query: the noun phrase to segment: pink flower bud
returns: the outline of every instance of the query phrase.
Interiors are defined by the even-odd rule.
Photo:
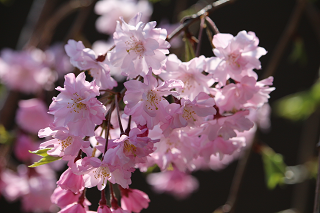
[[[74,202],[78,201],[80,194],[75,194],[71,191],[70,190],[66,190],[62,189],[58,186],[54,191],[51,197],[51,202],[56,204],[61,208],[63,208],[70,204],[74,203]]]
[[[68,168],[60,177],[59,181],[57,181],[57,184],[63,189],[70,190],[74,193],[76,194],[83,190],[84,188],[84,183],[82,175],[77,175],[72,172],[70,168]]]
[[[135,189],[129,189],[131,188],[125,189],[121,187],[120,188],[122,196],[121,201],[121,206],[124,210],[128,210],[134,212],[139,212],[144,208],[148,208],[148,207],[150,200],[147,194],[139,190]]]

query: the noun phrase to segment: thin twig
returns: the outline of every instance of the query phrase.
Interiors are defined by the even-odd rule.
[[[284,52],[287,46],[290,39],[296,30],[303,11],[305,10],[305,7],[308,0],[297,0],[296,5],[294,9],[287,25],[272,55],[265,72],[264,71],[263,78],[265,78],[273,75],[277,68]]]
[[[83,7],[87,7],[91,4],[92,0],[84,0],[80,1],[70,1],[66,3],[59,8],[55,14],[53,14],[47,22],[44,30],[40,36],[38,38],[33,44],[34,46],[38,46],[39,48],[43,48],[48,44],[49,44],[54,33],[54,30],[63,19],[73,12],[79,8]]]
[[[216,25],[212,20],[210,17],[206,16],[206,20],[209,24],[210,28],[211,27],[215,34],[216,34],[220,33]]]
[[[320,12],[318,8],[316,8],[314,4],[310,2],[307,3],[306,11],[307,19],[308,17],[309,21],[313,28],[317,37],[318,42],[320,45]]]
[[[174,37],[178,35],[187,28],[193,23],[201,18],[201,16],[206,15],[204,14],[209,14],[215,10],[216,9],[228,3],[231,3],[235,1],[233,0],[219,0],[215,2],[212,2],[214,3],[208,5],[201,10],[197,13],[192,15],[192,16],[185,17],[182,21],[182,24],[179,26],[169,35],[168,36],[166,40],[169,41]]]
[[[198,42],[196,50],[196,56],[197,58],[200,54],[200,50],[202,38],[202,35],[205,23],[205,17],[203,16],[201,16],[200,27],[198,37]]]
[[[105,136],[106,142],[105,146],[104,155],[107,151],[108,147],[108,142],[110,129],[111,119],[111,115],[115,107],[115,101],[111,106],[107,114],[107,131],[105,131]]]
[[[221,211],[224,213],[230,213],[234,212],[236,203],[239,193],[240,186],[242,183],[244,175],[244,173],[246,169],[248,164],[248,160],[252,152],[252,148],[257,138],[257,131],[254,138],[250,146],[245,150],[244,154],[239,161],[237,167],[235,174],[234,174],[229,196],[225,205],[222,206],[222,209],[214,212],[218,212]]]
[[[95,4],[97,1],[98,0],[93,0],[88,7],[85,7],[81,8],[76,19],[75,19],[74,23],[72,27],[69,31],[65,39],[65,41],[66,43],[68,39],[73,38],[74,38],[80,33],[87,18],[95,5]]]
[[[117,112],[118,122],[120,130],[121,133],[119,134],[123,135],[125,132],[124,132],[120,116],[120,112],[118,100],[119,100],[118,97],[117,93],[115,96],[115,104]]]

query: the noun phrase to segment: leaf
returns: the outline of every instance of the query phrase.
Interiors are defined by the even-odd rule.
[[[187,62],[194,58],[195,58],[195,54],[193,48],[189,39],[185,36],[185,40],[184,38],[185,44],[185,62]]]
[[[29,166],[27,167],[36,167],[41,165],[50,163],[61,159],[61,157],[57,157],[48,155],[47,152],[48,151],[52,149],[53,148],[48,148],[46,149],[42,149],[34,151],[31,151],[29,150],[30,153],[36,154],[42,157],[38,162],[36,162]]]
[[[145,174],[149,174],[155,172],[160,171],[160,169],[157,164],[153,164],[155,165],[148,167],[147,172],[146,170]]]
[[[276,153],[269,147],[265,145],[261,147],[261,153],[264,165],[265,174],[267,185],[269,189],[273,189],[278,185],[280,185],[284,183],[284,179],[286,170],[286,165],[283,161],[283,158],[281,154]]]
[[[10,144],[13,140],[14,139],[13,135],[8,132],[3,125],[0,125],[0,144]]]
[[[293,62],[297,62],[301,64],[299,65],[306,65],[307,63],[307,56],[303,39],[299,37],[295,39],[293,45],[293,49],[289,57],[289,61]]]
[[[311,89],[293,94],[285,97],[276,102],[275,105],[276,111],[278,115],[291,120],[295,121],[305,119],[307,118],[316,110],[320,103],[320,80],[313,85]]]

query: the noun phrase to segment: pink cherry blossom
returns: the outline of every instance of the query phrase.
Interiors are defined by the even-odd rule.
[[[3,84],[7,85],[10,89],[20,91],[24,93],[35,93],[43,89],[51,89],[56,78],[51,71],[44,63],[45,58],[45,54],[39,49],[30,49],[17,52],[10,49],[5,49],[1,51],[0,62],[0,79]]]
[[[19,107],[17,111],[16,120],[16,121],[21,128],[31,133],[32,133],[36,134],[39,130],[48,126],[53,121],[53,117],[47,114],[48,107],[45,104],[45,103],[38,99],[31,99],[27,100],[23,100],[19,101]]]
[[[208,72],[213,74],[213,78],[217,81],[219,81],[224,85],[227,79],[231,77],[236,80],[240,79],[247,74],[256,76],[256,74],[253,74],[251,70],[254,69],[260,69],[261,65],[259,59],[259,58],[267,53],[265,49],[258,46],[259,40],[253,32],[240,31],[235,38],[230,34],[225,34],[221,33],[214,36],[212,42],[215,47],[213,51],[216,56],[208,60]]]
[[[150,200],[147,194],[137,189],[129,189],[131,188],[125,189],[119,186],[121,193],[122,197],[121,198],[121,205],[122,209],[138,213],[144,208],[144,209],[148,208]]]
[[[207,139],[206,137],[205,140],[204,144],[201,149],[199,154],[208,162],[210,159],[211,155],[218,155],[221,161],[223,159],[224,155],[231,155],[236,151],[238,151],[246,145],[245,143],[245,139],[241,137],[238,138],[234,137],[228,140],[226,140],[221,137],[217,137],[215,140],[211,141],[206,141]]]
[[[197,179],[192,176],[178,170],[179,169],[175,169],[172,171],[167,171],[159,173],[153,173],[148,175],[147,178],[148,183],[153,186],[153,189],[157,192],[161,193],[165,192],[171,194],[177,198],[180,199],[186,198],[188,196],[197,189],[199,184],[197,180]]]
[[[53,125],[57,127],[69,127],[69,133],[75,136],[94,136],[94,129],[95,125],[100,124],[105,119],[104,114],[106,110],[105,106],[95,98],[99,95],[99,87],[95,85],[95,82],[87,82],[85,79],[85,74],[81,73],[75,78],[74,74],[70,73],[65,76],[65,83],[64,88],[58,87],[56,89],[61,92],[58,96],[53,98],[53,101],[49,107],[49,113],[54,115],[54,120]]]
[[[77,156],[78,153],[81,148],[87,148],[90,144],[87,142],[83,141],[81,137],[70,134],[67,129],[64,129],[52,131],[48,126],[47,128],[43,129],[40,130],[38,136],[41,138],[51,136],[54,138],[52,139],[44,142],[40,144],[39,148],[42,149],[53,146],[52,149],[47,152],[48,154],[54,156],[67,157],[73,156],[73,157]]]
[[[98,210],[97,208],[97,213],[111,213],[112,212],[110,208],[106,205],[99,205]]]
[[[48,67],[50,67],[57,73],[59,77],[65,75],[65,74],[70,72],[73,70],[73,66],[71,65],[69,57],[66,55],[63,44],[61,43],[56,43],[45,50],[45,63],[46,63]]]
[[[77,202],[75,202],[73,203],[68,205],[61,209],[58,213],[86,213],[86,210],[83,205]]]
[[[204,71],[206,65],[204,56],[194,58],[188,62],[182,62],[178,59],[176,55],[170,54],[167,59],[165,71],[160,74],[160,77],[165,80],[173,79],[180,80],[184,83],[184,88],[177,88],[177,92],[179,93],[181,97],[190,99],[192,101],[200,92],[204,92],[208,93],[210,88],[213,84],[215,82],[210,75],[205,75],[201,73]]]
[[[164,117],[166,116],[165,107],[169,104],[167,100],[161,96],[174,95],[179,95],[176,91],[170,91],[175,88],[183,88],[183,83],[179,80],[169,80],[161,83],[156,80],[153,76],[148,74],[145,78],[143,83],[139,81],[135,80],[131,80],[123,83],[127,90],[123,99],[126,106],[124,112],[128,115],[132,115],[133,120],[139,125],[143,125],[147,124],[148,128],[151,129]]]
[[[216,111],[214,107],[215,103],[214,99],[205,93],[201,91],[194,99],[192,102],[190,100],[182,98],[180,101],[180,105],[173,103],[167,106],[166,110],[168,114],[165,118],[166,119],[162,121],[165,123],[160,126],[163,131],[163,133],[166,137],[174,128],[186,127],[188,125],[192,126],[199,125],[206,120],[203,118],[209,115],[215,115]]]
[[[208,136],[208,139],[211,141],[215,140],[220,135],[223,139],[227,140],[230,138],[236,137],[237,135],[236,130],[240,132],[251,129],[254,125],[252,121],[245,117],[249,114],[248,110],[244,111],[239,111],[232,115],[227,116],[223,116],[213,120],[208,121],[205,125],[205,129],[203,132],[204,135]]]
[[[34,160],[38,160],[38,157],[28,151],[33,151],[38,149],[39,144],[35,142],[32,138],[32,137],[22,134],[18,136],[16,142],[15,141],[14,151],[15,155],[19,160],[24,161]]]
[[[143,14],[142,21],[147,22],[149,18],[152,13],[152,6],[148,1],[144,0],[137,1],[133,0],[104,0],[102,1],[98,1],[95,6],[95,10],[96,14],[101,15],[96,22],[96,27],[99,31],[107,34],[111,34],[115,31],[116,27],[116,20],[121,16],[127,22],[136,15],[136,13],[140,12]]]
[[[105,56],[97,57],[95,53],[92,49],[85,48],[81,41],[76,42],[75,40],[70,39],[65,46],[66,52],[70,58],[71,64],[81,70],[90,70],[90,74],[92,75],[95,80],[96,84],[102,89],[111,89],[116,86],[117,86],[117,82],[110,76],[110,69],[105,60]]]
[[[57,186],[57,188],[56,188],[51,196],[51,202],[56,204],[61,208],[63,208],[70,204],[74,203],[74,202],[78,201],[80,194],[75,194],[71,191],[69,190],[65,190]]]
[[[32,168],[28,168],[24,165],[18,165],[18,173],[15,173],[9,170],[7,170],[1,174],[2,185],[2,194],[9,200],[14,200],[21,196],[22,202],[22,208],[24,212],[50,212],[53,206],[50,200],[50,196],[55,188],[55,175],[53,171],[47,165],[43,165],[40,167]]]
[[[165,62],[166,56],[165,54],[169,53],[168,49],[171,45],[165,40],[167,34],[165,29],[155,28],[156,22],[152,22],[146,23],[140,22],[141,17],[141,13],[139,13],[127,23],[120,17],[122,24],[117,21],[117,27],[113,37],[116,46],[108,55],[109,59],[113,66],[117,67],[121,67],[122,74],[131,78],[133,78],[139,75],[145,76],[151,68],[155,74],[160,74],[155,70],[159,70]]]
[[[61,188],[65,190],[69,190],[76,194],[77,194],[84,189],[84,183],[82,175],[75,175],[69,167],[65,172],[61,174],[60,178],[57,182],[57,183]]]

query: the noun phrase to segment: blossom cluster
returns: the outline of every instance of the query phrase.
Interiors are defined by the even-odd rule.
[[[176,197],[184,198],[197,188],[199,182],[189,173],[204,168],[220,169],[230,162],[248,145],[259,111],[263,109],[268,101],[270,92],[274,90],[272,77],[259,81],[254,69],[261,69],[259,58],[267,53],[265,49],[258,46],[259,40],[253,32],[240,31],[236,36],[220,33],[215,35],[212,40],[214,57],[199,56],[183,63],[175,54],[169,54],[170,43],[166,40],[168,31],[156,27],[156,22],[141,21],[142,15],[139,13],[131,19],[121,18],[116,23],[113,38],[114,48],[103,54],[98,54],[92,49],[86,48],[82,42],[70,39],[65,46],[65,50],[73,66],[81,71],[77,76],[73,73],[69,73],[64,76],[64,86],[55,88],[60,93],[52,99],[48,113],[34,125],[25,122],[31,115],[22,110],[17,118],[22,128],[33,133],[39,128],[38,137],[47,139],[38,146],[41,150],[48,149],[47,154],[54,157],[58,157],[67,162],[68,168],[60,177],[50,200],[61,208],[60,212],[88,212],[89,201],[85,197],[85,188],[97,187],[102,192],[110,182],[110,188],[114,184],[118,184],[121,192],[121,206],[112,195],[111,207],[101,201],[97,212],[138,212],[148,207],[150,200],[144,192],[129,188],[132,173],[138,168],[144,173],[149,167],[158,166],[162,172],[150,174],[147,179],[156,191],[173,193]],[[46,66],[34,59],[33,54],[29,54],[30,58],[23,58],[23,63],[32,65],[18,65],[18,70],[28,66],[28,71],[42,70],[43,75],[50,76]],[[24,85],[11,83],[4,72],[0,70],[1,80],[14,88],[34,92],[48,80],[42,77],[40,81],[33,84],[28,88]],[[16,57],[9,52],[3,52],[0,66],[6,69],[14,69],[11,65]],[[112,69],[119,71],[125,79],[124,90],[120,92],[114,91],[118,84],[112,75]],[[44,110],[40,107],[28,107],[31,103],[21,102],[21,108],[25,107],[32,112]],[[102,16],[97,24],[101,31],[110,32],[114,29],[104,29]],[[92,82],[86,79],[86,73],[92,77]],[[118,107],[123,102],[124,108]]]

